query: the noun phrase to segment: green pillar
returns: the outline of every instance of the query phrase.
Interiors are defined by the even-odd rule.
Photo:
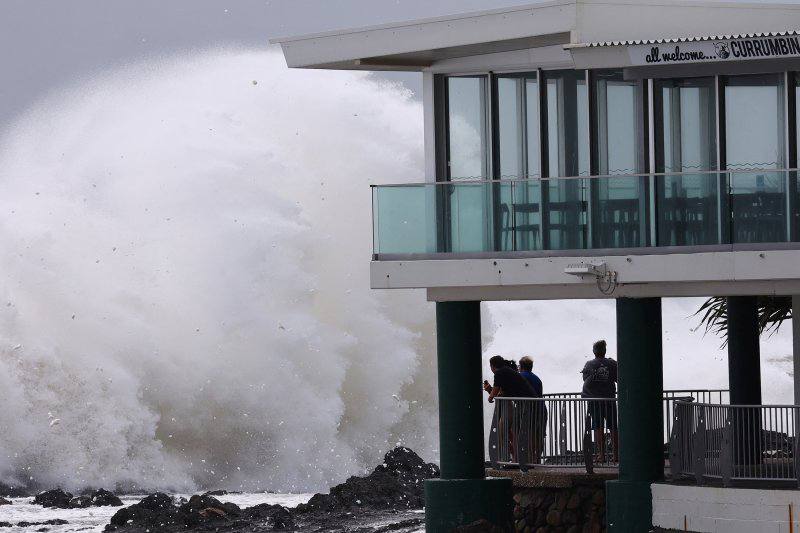
[[[440,457],[441,479],[429,480],[425,482],[426,508],[426,533],[449,532],[455,527],[483,519],[505,528],[511,527],[513,504],[511,479],[485,479],[485,463],[483,421],[482,363],[480,321],[480,302],[442,302],[436,304],[439,399]]]
[[[739,296],[726,298],[728,325],[728,357],[730,405],[761,405],[760,349],[759,340],[757,298],[753,296]],[[753,465],[761,462],[761,413],[759,409],[748,409],[734,412],[731,421],[733,433],[733,456],[734,464],[742,464]]]
[[[726,298],[728,322],[728,358],[730,403],[736,405],[761,405],[760,353],[758,323],[757,298],[752,296],[738,296]]]
[[[652,528],[652,500],[650,484],[664,478],[663,408],[662,404],[663,388],[661,303],[660,298],[621,298],[617,300],[618,398],[620,457],[619,480],[607,482],[607,512],[608,532],[646,532]]]

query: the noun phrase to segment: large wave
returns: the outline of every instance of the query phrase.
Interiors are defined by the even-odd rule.
[[[386,448],[401,440],[432,458],[435,454],[435,371],[431,346],[432,308],[420,292],[379,293],[368,289],[371,232],[369,183],[420,180],[422,168],[421,107],[404,88],[359,73],[290,71],[275,50],[219,50],[142,62],[93,77],[51,95],[5,131],[0,146],[0,482],[45,486],[120,486],[132,489],[212,487],[285,490],[317,490],[375,463]]]

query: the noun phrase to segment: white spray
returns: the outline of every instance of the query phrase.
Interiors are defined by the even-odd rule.
[[[275,51],[216,51],[133,65],[93,78],[53,95],[6,130],[0,146],[0,481],[18,484],[152,488],[232,487],[245,489],[306,490],[323,488],[374,464],[399,438],[431,459],[435,458],[435,373],[431,346],[432,308],[421,293],[377,293],[367,288],[371,235],[369,183],[421,180],[421,106],[403,89],[358,73],[289,71]]]

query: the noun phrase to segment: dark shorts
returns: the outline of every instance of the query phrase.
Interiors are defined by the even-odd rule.
[[[607,401],[590,400],[588,403],[588,413],[591,419],[591,428],[596,430],[606,428],[613,431],[617,430],[617,408],[616,401],[611,400]]]

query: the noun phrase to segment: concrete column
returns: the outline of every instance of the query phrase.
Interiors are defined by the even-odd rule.
[[[727,297],[728,331],[728,356],[730,403],[744,405],[761,405],[760,353],[757,308],[757,298],[752,296]]]
[[[480,318],[480,302],[442,302],[436,304],[441,479],[425,481],[426,505],[426,532],[449,532],[455,528],[484,518],[503,528],[513,527],[512,511],[513,505],[511,479],[485,479],[485,465],[483,422],[482,368]]]
[[[734,405],[758,405],[762,404],[760,370],[760,355],[757,308],[757,298],[752,296],[727,297],[728,333],[728,356],[730,403]],[[732,413],[731,422],[734,464],[748,465],[761,463],[761,413],[759,409],[738,409]]]
[[[607,519],[609,532],[642,532],[651,530],[652,510],[651,483],[664,478],[663,408],[662,404],[663,388],[661,298],[645,298],[639,299],[621,298],[617,300],[618,388],[618,406],[620,453],[619,480],[607,482]]]

